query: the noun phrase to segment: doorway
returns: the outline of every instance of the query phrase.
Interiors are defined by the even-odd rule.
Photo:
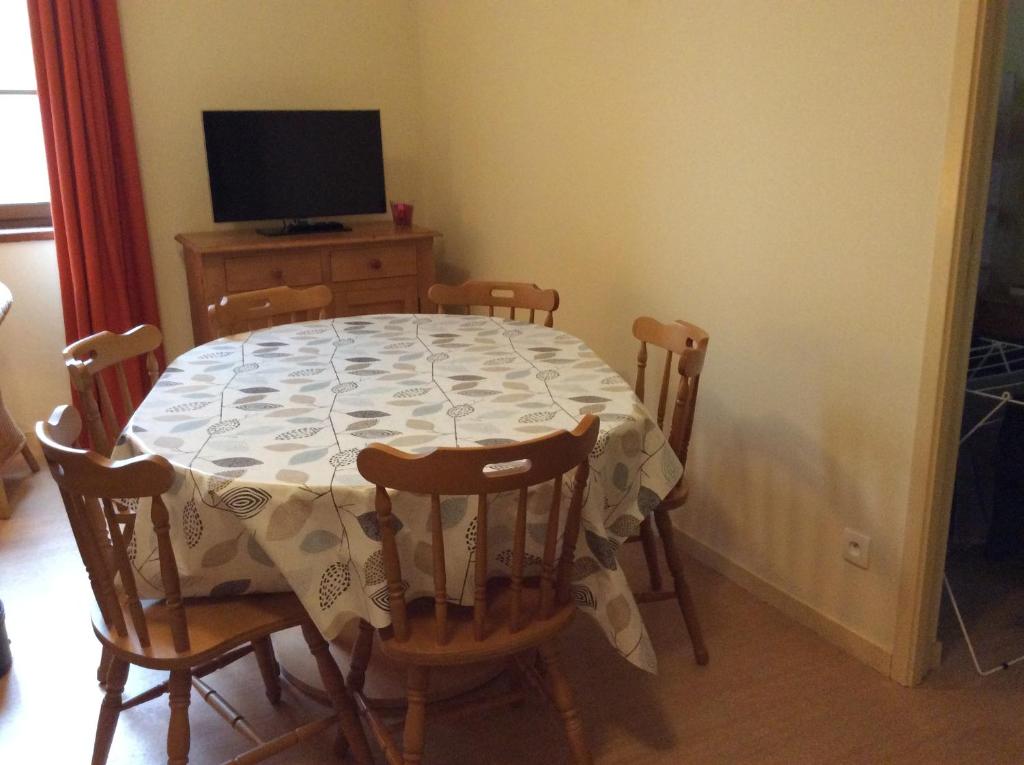
[[[917,685],[939,661],[938,624],[952,506],[979,273],[979,258],[987,215],[986,206],[1002,75],[1002,49],[1006,37],[1008,5],[1005,0],[966,0],[961,4],[955,50],[948,126],[937,228],[915,439],[890,676],[904,685]]]
[[[943,598],[937,637],[944,647],[942,663],[946,677],[967,670],[984,677],[1024,662],[1024,489],[1024,0],[1011,0],[1007,5],[1005,42],[997,86],[997,110],[967,372],[943,583]]]

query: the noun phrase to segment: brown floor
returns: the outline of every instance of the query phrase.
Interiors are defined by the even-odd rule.
[[[966,665],[962,645],[947,645],[949,659],[921,689],[909,690],[897,686],[709,570],[692,563],[692,580],[713,660],[706,669],[695,666],[677,611],[671,601],[642,607],[662,665],[659,676],[648,676],[619,659],[588,619],[579,618],[562,643],[563,661],[576,689],[580,709],[597,763],[1024,763],[1024,667],[981,680]],[[0,682],[0,763],[72,763],[88,761],[100,696],[94,677],[98,648],[87,622],[88,588],[55,489],[45,473],[32,477],[18,464],[6,467],[7,488],[16,506],[14,519],[0,523],[0,596],[4,600],[15,663],[11,674]],[[427,763],[563,763],[566,752],[558,726],[541,705],[528,705],[518,709],[503,709],[459,723],[428,725]],[[260,729],[272,733],[309,714],[316,706],[287,687],[283,704],[275,710],[266,702],[254,663],[248,657],[210,680]],[[123,713],[109,763],[161,762],[167,715],[163,699]],[[219,762],[244,750],[243,741],[194,695],[192,707],[193,763]],[[327,736],[272,760],[281,764],[331,760]],[[623,560],[629,574],[639,574],[642,563],[632,547]],[[128,691],[147,684],[133,672]]]

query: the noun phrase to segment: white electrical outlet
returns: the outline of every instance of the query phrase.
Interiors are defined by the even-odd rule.
[[[843,532],[842,538],[844,559],[856,566],[865,569],[869,568],[870,537],[862,533],[846,527]]]

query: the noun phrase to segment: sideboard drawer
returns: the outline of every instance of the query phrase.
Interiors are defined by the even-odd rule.
[[[418,310],[417,283],[415,277],[399,277],[395,278],[375,279],[349,282],[342,286],[337,283],[334,287],[334,302],[332,306],[332,315],[344,317],[369,314],[392,313],[414,313]]]
[[[414,246],[385,246],[353,251],[337,251],[331,254],[331,282],[342,282],[415,275],[417,271],[416,252]]]
[[[321,256],[319,252],[300,252],[283,256],[277,253],[265,253],[228,258],[224,262],[226,286],[229,293],[259,289],[282,285],[298,287],[324,283],[321,265]]]

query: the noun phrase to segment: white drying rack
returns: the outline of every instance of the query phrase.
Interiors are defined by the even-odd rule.
[[[1024,401],[1014,399],[1010,389],[1024,386],[1024,373],[1019,381],[984,387],[972,387],[972,382],[980,381],[987,377],[1010,375],[1024,372],[1024,345],[986,338],[978,338],[978,344],[972,346],[970,353],[966,395],[992,400],[995,404],[960,438],[960,448],[973,436],[984,428],[999,422],[996,418],[1006,406],[1024,406]],[[988,669],[982,668],[947,575],[943,574],[944,587],[952,606],[977,674],[984,677],[1005,670],[1014,665],[1024,661],[1024,655],[999,663]]]

